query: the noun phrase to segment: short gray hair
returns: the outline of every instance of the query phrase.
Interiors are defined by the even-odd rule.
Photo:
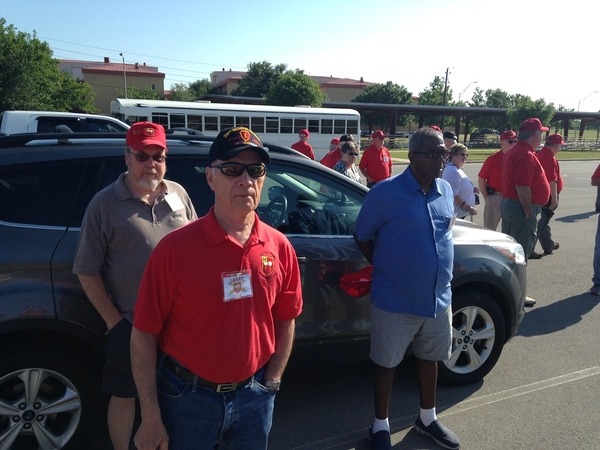
[[[434,137],[440,139],[443,143],[443,135],[438,131],[432,128],[428,127],[423,127],[414,132],[409,141],[409,153],[415,152],[421,150],[423,146],[426,139],[430,137]]]

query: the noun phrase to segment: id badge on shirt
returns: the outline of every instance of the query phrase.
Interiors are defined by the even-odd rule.
[[[226,302],[251,297],[253,296],[251,277],[251,272],[244,270],[243,271],[233,272],[225,272],[221,274],[223,289],[223,301]]]
[[[172,211],[178,211],[185,208],[184,204],[183,203],[176,192],[171,192],[173,193],[169,193],[165,194],[165,199],[167,203],[170,207]]]

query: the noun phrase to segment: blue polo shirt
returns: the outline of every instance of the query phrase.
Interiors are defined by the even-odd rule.
[[[377,307],[386,311],[428,317],[434,317],[451,305],[451,284],[454,254],[452,229],[454,212],[452,188],[446,181],[439,178],[435,179],[427,196],[415,179],[409,166],[403,173],[378,183],[368,193],[357,220],[355,232],[359,241],[374,241],[371,301]]]

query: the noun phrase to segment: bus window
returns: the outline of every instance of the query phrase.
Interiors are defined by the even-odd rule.
[[[236,126],[242,126],[248,128],[250,128],[249,117],[243,117],[237,116],[236,119]]]
[[[348,120],[347,123],[347,134],[358,134],[358,121],[356,120]]]
[[[218,131],[218,116],[205,116],[205,131]]]
[[[228,128],[233,128],[234,126],[234,117],[232,116],[221,116],[220,120],[221,130]]]
[[[200,131],[202,131],[202,116],[200,115],[194,115],[190,114],[187,116],[188,122],[187,127],[193,129]]]
[[[264,133],[265,131],[265,118],[263,117],[252,117],[251,120],[251,125],[250,129],[256,133]]]
[[[319,120],[317,119],[309,119],[308,129],[310,133],[318,133],[320,132],[319,125]]]
[[[170,114],[170,128],[179,127],[186,127],[185,118],[185,114]]]
[[[295,134],[299,134],[302,129],[306,129],[307,128],[306,121],[307,123],[306,119],[300,118],[295,118],[294,121],[294,132]]]
[[[334,122],[334,134],[337,135],[341,135],[346,134],[345,120],[341,119],[341,120],[336,119]]]
[[[292,120],[291,118],[281,118],[280,122],[281,124],[280,129],[280,133],[292,134],[293,133]]]
[[[279,118],[277,117],[267,117],[266,120],[266,133],[279,133]]]
[[[163,127],[168,128],[168,114],[166,113],[153,112],[152,117],[152,122],[154,123],[161,124]]]
[[[322,119],[321,122],[321,133],[324,134],[330,134],[330,135],[334,134],[333,131],[333,120],[331,119]],[[340,133],[343,134],[345,133]]]

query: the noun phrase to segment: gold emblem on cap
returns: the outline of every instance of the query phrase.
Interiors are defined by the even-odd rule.
[[[154,136],[155,134],[155,129],[150,127],[147,127],[143,129],[143,131],[144,135],[149,136]]]

